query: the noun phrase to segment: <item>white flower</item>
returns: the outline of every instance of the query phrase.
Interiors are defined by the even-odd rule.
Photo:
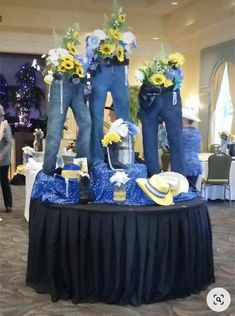
[[[126,183],[131,179],[127,177],[129,176],[124,172],[118,172],[118,171],[110,178],[110,182],[113,183],[114,183],[118,186],[121,186],[121,184],[124,184]]]
[[[136,46],[136,38],[134,34],[132,32],[128,31],[129,32],[124,32],[122,35],[122,41],[128,45],[131,45]]]
[[[128,134],[128,130],[129,132],[128,127],[126,124],[123,124],[119,127],[118,132],[121,137],[126,137]]]
[[[28,146],[24,146],[22,149],[22,150],[24,154],[33,155],[31,154],[35,153],[35,151],[32,147]]]
[[[101,40],[105,40],[107,37],[106,33],[102,30],[100,29],[96,29],[93,33],[93,35],[97,37],[97,38]]]
[[[135,71],[135,77],[137,80],[142,82],[144,79],[144,75],[142,71],[138,69],[138,70]]]
[[[127,123],[126,125],[121,117],[120,119],[118,119],[112,123],[110,127],[109,132],[116,133],[118,133],[121,137],[125,137],[127,136],[129,131]]]

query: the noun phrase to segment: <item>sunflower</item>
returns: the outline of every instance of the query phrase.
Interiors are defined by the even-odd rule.
[[[72,34],[72,38],[77,41],[79,40],[79,32],[78,31],[74,31]]]
[[[65,54],[67,55],[63,55],[61,58],[61,61],[65,62],[69,61],[73,61],[73,59],[74,59],[72,55],[68,54]]]
[[[116,54],[118,61],[123,62],[124,60],[124,48],[120,45],[118,45],[116,49]]]
[[[102,140],[102,144],[104,147],[108,147],[107,146],[112,144],[113,143],[121,142],[121,136],[117,133],[112,132],[108,132],[104,137]]]
[[[122,13],[121,12],[118,16],[118,22],[120,23],[124,23],[125,21],[126,15]]]
[[[116,40],[119,40],[117,41],[121,40],[121,38],[122,34],[117,30],[113,28],[110,28],[108,31],[109,35]]]
[[[65,63],[61,63],[58,67],[57,69],[59,73],[60,72],[65,73],[66,71]]]
[[[153,74],[150,78],[150,79],[153,85],[159,85],[164,84],[164,83],[166,79],[166,78],[163,74],[157,73]]]
[[[175,53],[173,53],[168,56],[169,62],[175,64],[178,68],[178,66],[182,66],[185,62],[185,59],[183,55],[177,52]]]
[[[106,43],[102,44],[101,44],[98,50],[99,50],[99,52],[105,55],[109,55],[113,53],[115,49],[114,45],[110,44],[104,44]]]
[[[75,46],[73,42],[69,42],[68,44],[67,42],[67,47],[69,51],[72,55],[78,54],[78,50],[76,46]]]
[[[70,70],[74,68],[74,62],[72,61],[65,61],[64,63],[66,70]]]
[[[170,79],[166,79],[164,83],[164,87],[166,87],[166,88],[172,85],[173,85],[173,83]]]
[[[76,74],[81,78],[85,77],[84,76],[84,70],[81,65],[82,64],[78,65],[77,64],[76,70]]]

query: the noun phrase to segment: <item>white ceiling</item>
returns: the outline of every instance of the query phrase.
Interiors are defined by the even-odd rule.
[[[155,36],[160,38],[158,45],[161,43],[174,45],[182,50],[199,47],[200,48],[233,38],[235,38],[235,0],[178,0],[178,5],[172,5],[170,0],[120,0],[119,2],[124,8],[124,10],[127,14],[127,22],[133,29],[139,43],[141,43],[141,49],[151,49],[151,44],[154,50],[157,44],[151,39]],[[0,23],[1,30],[3,35],[0,43],[2,51],[11,51],[16,49],[20,44],[27,53],[33,48],[37,51],[46,51],[52,44],[52,30],[63,33],[73,22],[80,22],[81,32],[84,35],[102,26],[104,14],[110,14],[112,7],[113,0],[1,0],[1,7],[2,23]],[[27,44],[31,44],[31,48],[27,48]],[[18,38],[19,43],[15,42]]]

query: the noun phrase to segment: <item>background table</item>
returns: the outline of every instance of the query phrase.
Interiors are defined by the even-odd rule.
[[[52,300],[71,299],[73,303],[86,302],[103,302],[122,305],[131,304],[135,306],[188,295],[192,293],[197,293],[214,280],[211,227],[206,202],[198,198],[188,202],[182,202],[168,207],[152,206],[138,206],[134,207],[109,205],[77,205],[71,206],[45,205],[38,201],[31,201],[30,208],[29,233],[29,242],[26,284],[34,288],[39,293],[50,293]]]
[[[220,199],[224,200],[224,187],[222,186],[215,185],[211,185],[206,187],[206,194],[204,190],[202,191],[203,195],[205,198],[207,194],[207,198],[213,200]],[[197,183],[197,188],[200,192],[202,178],[206,178],[208,173],[208,157],[212,154],[208,153],[202,153],[198,155],[202,165],[202,175],[199,176]],[[231,196],[231,200],[235,200],[235,157],[233,157],[233,158],[230,170],[230,180]],[[226,199],[229,199],[229,194],[227,190],[226,195]]]

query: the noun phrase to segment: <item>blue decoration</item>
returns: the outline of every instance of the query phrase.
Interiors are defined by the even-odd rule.
[[[46,203],[55,204],[75,204],[79,203],[79,183],[77,179],[69,179],[66,184],[65,178],[56,174],[55,177],[46,174],[40,171],[37,175],[33,188],[31,198],[34,200],[39,200]]]
[[[95,203],[104,204],[114,204],[113,197],[114,183],[110,183],[110,179],[112,175],[116,172],[108,168],[107,164],[104,163],[97,166],[92,167],[91,172],[90,189],[95,198]],[[147,170],[145,164],[129,164],[125,170],[126,173],[130,179],[126,184],[126,200],[122,205],[154,205],[155,203],[149,199],[136,183],[135,179],[140,178],[147,178]]]
[[[186,193],[181,193],[174,197],[173,201],[176,203],[179,202],[191,200],[199,196],[200,195],[199,191],[195,190],[197,189],[189,188],[189,191]]]

